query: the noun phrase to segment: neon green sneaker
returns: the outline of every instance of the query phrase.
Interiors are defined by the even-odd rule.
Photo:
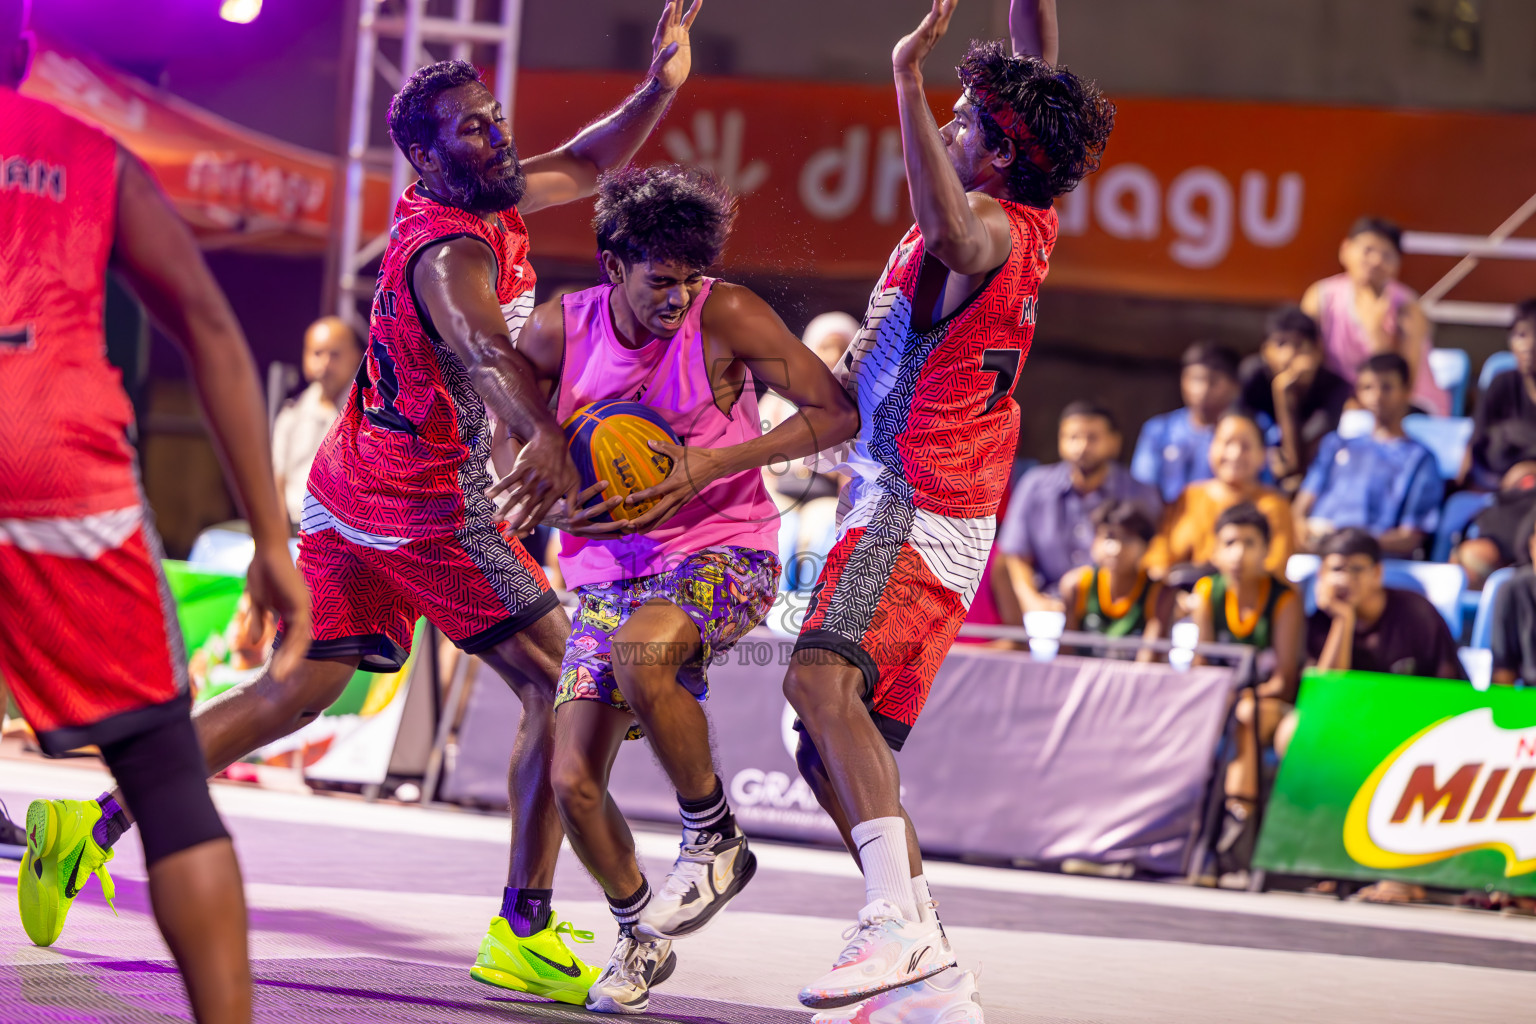
[[[102,815],[97,801],[37,800],[30,804],[26,818],[27,843],[17,886],[20,915],[27,935],[38,946],[50,946],[59,936],[72,903],[93,873],[100,881],[104,896],[111,907],[116,889],[104,865],[113,858],[113,851],[103,848],[93,839],[92,828]]]
[[[492,920],[470,973],[474,979],[483,983],[568,1004],[583,1005],[589,989],[598,977],[599,969],[585,964],[566,947],[563,935],[577,942],[589,943],[594,940],[593,932],[575,930],[571,924],[552,917],[549,927],[526,938],[515,936],[505,918],[498,916]]]

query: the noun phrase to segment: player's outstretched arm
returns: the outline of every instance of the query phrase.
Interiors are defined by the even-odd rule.
[[[247,575],[247,588],[257,609],[282,615],[285,639],[275,665],[280,674],[298,665],[310,643],[309,596],[288,552],[289,523],[274,484],[265,407],[258,387],[255,366],[239,325],[187,228],[138,159],[120,149],[119,192],[113,262],[160,325],[186,354],[203,408],[239,502],[250,525],[257,550]],[[251,616],[259,630],[262,616]]]
[[[923,91],[922,65],[946,30],[959,0],[932,0],[932,7],[918,27],[895,46],[892,56],[903,145],[903,155],[912,209],[923,236],[925,250],[957,275],[984,274],[1003,264],[1009,254],[1011,239],[1007,217],[995,200],[979,193],[968,194],[953,166]],[[999,155],[1001,159],[1012,158],[1012,151]]]
[[[641,532],[664,521],[689,499],[717,479],[747,470],[801,458],[843,443],[857,432],[860,414],[847,393],[818,357],[792,334],[768,304],[746,287],[719,282],[712,289],[702,312],[702,328],[716,352],[723,350],[733,360],[741,360],[754,376],[799,408],[797,413],[763,436],[725,448],[682,447],[653,441],[652,448],[674,458],[674,469],[662,483],[629,497],[631,505],[657,499],[656,505],[627,524],[629,531]]]
[[[522,443],[512,468],[498,492],[515,512],[506,519],[515,531],[539,522],[558,499],[576,496],[578,477],[559,428],[547,408],[546,399],[539,389],[536,371],[527,358],[515,350],[495,293],[496,261],[489,247],[479,239],[463,237],[427,249],[416,263],[411,282],[427,326],[464,362],[475,388],[503,426]]]
[[[557,150],[522,161],[527,177],[525,195],[518,208],[525,214],[544,207],[563,204],[591,195],[601,172],[628,164],[658,122],[692,69],[689,31],[704,1],[694,0],[684,14],[684,0],[667,0],[653,40],[653,59],[646,80],[620,107],[587,127]]]
[[[1059,60],[1059,33],[1055,0],[1012,0],[1009,13],[1010,39],[1014,55],[1039,57],[1054,66]]]

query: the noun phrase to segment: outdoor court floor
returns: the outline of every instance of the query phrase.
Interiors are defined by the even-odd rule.
[[[1297,895],[1241,893],[940,863],[928,866],[933,887],[962,964],[982,968],[981,993],[993,1024],[1178,1022],[1497,1022],[1530,1020],[1536,1000],[1536,920],[1444,908],[1368,906]],[[595,1018],[576,1008],[526,1001],[471,981],[466,970],[504,884],[507,821],[500,817],[219,785],[214,795],[236,838],[250,903],[258,1021],[274,1024],[353,1022],[567,1022]],[[658,992],[644,1021],[804,1023],[810,1016],[794,1001],[799,985],[828,967],[863,896],[853,865],[842,853],[759,843],[760,870],[753,884],[705,935],[678,943],[679,970]],[[0,864],[0,1024],[187,1022],[180,985],[150,918],[141,855],[130,836],[112,864],[117,890],[115,918],[94,884],[78,899],[60,942],[46,950],[29,945],[13,909],[17,861]],[[105,776],[89,764],[0,759],[0,796],[18,816],[35,795],[87,798],[101,792]],[[567,850],[556,882],[556,910],[598,935],[587,956],[601,963],[614,941],[614,927],[596,889]],[[662,878],[675,852],[675,834],[642,831],[637,837],[652,879]]]

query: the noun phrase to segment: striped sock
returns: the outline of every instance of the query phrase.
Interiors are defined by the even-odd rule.
[[[736,824],[725,795],[722,783],[717,774],[711,795],[699,800],[687,800],[679,796],[682,821],[686,829],[698,831],[710,831],[729,836],[735,829]]]
[[[622,933],[630,934],[641,913],[650,900],[652,894],[648,882],[643,877],[638,890],[630,896],[617,899],[611,896],[606,896],[610,909],[619,925]]]

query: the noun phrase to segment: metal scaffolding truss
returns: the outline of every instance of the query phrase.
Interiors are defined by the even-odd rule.
[[[494,68],[494,89],[509,119],[512,115],[523,0],[358,0],[348,138],[337,241],[330,263],[330,293],[336,312],[363,335],[375,280],[368,268],[381,256],[388,241],[388,231],[371,238],[362,237],[364,187],[369,170],[391,169],[391,203],[415,177],[410,165],[389,141],[384,115],[388,99],[411,73],[430,61],[449,58],[469,60]],[[380,82],[387,88],[375,93]]]
[[[1413,231],[1404,232],[1403,249],[1405,253],[1464,257],[1422,296],[1421,303],[1426,315],[1434,322],[1504,327],[1510,324],[1515,309],[1512,304],[1446,300],[1445,296],[1485,259],[1536,260],[1536,239],[1513,237],[1514,233],[1536,214],[1536,195],[1533,195],[1503,223],[1486,237]]]

